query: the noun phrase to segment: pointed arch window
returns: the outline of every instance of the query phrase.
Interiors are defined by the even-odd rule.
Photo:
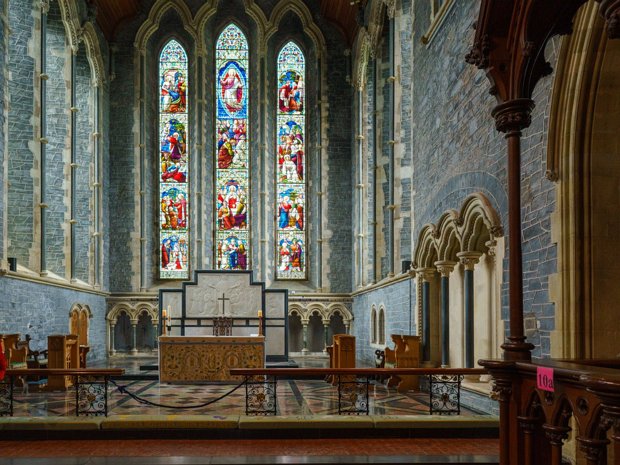
[[[278,93],[277,98],[277,217],[276,231],[277,237],[277,279],[306,279],[307,274],[306,263],[306,252],[307,248],[305,218],[306,205],[305,158],[305,133],[306,129],[305,114],[305,58],[303,53],[295,42],[291,41],[283,46],[278,55],[277,64]]]
[[[160,229],[160,279],[187,279],[189,274],[189,167],[187,130],[188,126],[188,112],[187,91],[188,61],[186,52],[178,41],[171,39],[162,49],[159,61],[160,94],[159,117],[160,159],[159,163],[160,185],[159,193]]]
[[[248,130],[249,52],[248,43],[244,34],[235,24],[228,24],[221,33],[216,43],[216,80],[216,137],[215,216],[216,226],[215,255],[215,268],[219,270],[244,270],[249,268],[248,259],[250,251],[249,190],[249,172],[250,168]]]

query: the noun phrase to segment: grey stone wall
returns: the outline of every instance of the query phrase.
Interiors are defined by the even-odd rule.
[[[75,277],[84,282],[90,282],[90,271],[92,260],[92,223],[93,201],[91,185],[92,181],[93,133],[92,105],[94,97],[94,92],[90,67],[83,47],[81,47],[76,60],[76,80],[75,84],[77,113],[76,118],[76,158],[77,168],[73,171],[76,177],[75,206],[74,218],[77,222],[74,228],[75,253],[77,258],[75,262]]]
[[[7,163],[8,179],[7,216],[0,207],[0,221],[6,221],[10,243],[8,256],[18,257],[18,263],[39,272],[38,246],[34,244],[34,214],[38,197],[39,175],[38,151],[39,87],[39,22],[38,3],[11,0],[8,14],[11,33],[8,38],[8,50],[4,49],[4,28],[0,40],[1,79],[8,74],[8,132],[0,134],[0,155],[6,138],[8,157]],[[65,278],[65,251],[68,247],[69,191],[68,176],[70,112],[70,99],[68,77],[70,52],[65,41],[65,34],[57,2],[51,2],[47,47],[48,57],[48,104],[47,121],[49,125],[48,166],[46,173],[49,210],[48,237],[48,258],[49,270]],[[69,310],[74,303],[88,304],[94,314],[90,322],[90,359],[101,359],[105,357],[106,332],[105,317],[106,305],[105,296],[47,284],[33,282],[10,276],[0,276],[0,333],[16,332],[33,336],[33,348],[45,348],[48,334],[67,334],[69,327]],[[78,59],[78,141],[77,148],[78,161],[77,220],[85,218],[85,222],[79,221],[77,227],[78,278],[87,281],[89,268],[88,246],[90,239],[87,220],[92,213],[90,198],[90,157],[92,153],[89,145],[92,129],[90,91],[90,70],[82,44],[81,55]],[[83,18],[87,9],[80,2],[78,9]],[[5,87],[0,82],[0,92],[4,98]],[[101,42],[105,60],[105,42]],[[83,223],[87,226],[85,230],[80,229]]]
[[[135,215],[137,214],[136,201],[136,185],[139,181],[137,168],[134,155],[134,148],[137,143],[134,136],[134,118],[133,107],[135,103],[135,82],[132,44],[118,44],[118,49],[115,53],[115,70],[116,78],[110,83],[109,124],[109,162],[105,164],[109,181],[107,190],[108,202],[106,206],[109,230],[114,236],[114,240],[109,242],[110,290],[114,292],[131,292],[132,263],[135,260],[139,260],[138,256],[134,257],[132,245]]]
[[[421,44],[420,37],[428,30],[430,13],[428,2],[417,2],[413,7],[413,34],[407,26],[400,27],[401,53],[398,63],[402,88],[400,141],[403,145],[403,157],[398,171],[412,164],[413,176],[402,179],[401,210],[415,209],[415,221],[409,225],[405,220],[400,236],[401,259],[408,259],[412,256],[420,230],[427,223],[435,223],[447,209],[460,209],[467,196],[475,192],[482,192],[489,198],[500,216],[506,235],[510,233],[507,226],[506,144],[502,135],[496,131],[490,114],[497,101],[489,94],[490,84],[483,72],[465,63],[464,58],[473,41],[473,23],[477,17],[479,5],[474,2],[455,2],[439,31],[428,45]],[[532,126],[524,131],[522,142],[522,192],[524,295],[526,331],[529,341],[535,344],[534,358],[549,357],[549,335],[554,326],[555,308],[548,295],[548,276],[556,271],[556,247],[550,236],[550,215],[555,207],[554,185],[545,179],[545,158],[552,75],[539,82],[533,97],[537,105],[532,115]],[[393,290],[397,295],[400,284],[390,286],[355,297],[354,308],[356,318],[355,333],[360,341],[369,341],[367,324],[372,301]],[[502,292],[502,318],[508,319],[508,260],[506,251]],[[547,46],[546,55],[552,64],[556,62],[560,39],[555,39]],[[372,135],[372,98],[367,96],[367,132]],[[400,21],[410,25],[412,16],[406,15]],[[409,230],[414,242],[407,246]],[[382,108],[379,94],[376,109]],[[372,154],[370,136],[367,149]],[[378,53],[379,61],[384,52],[382,48]],[[368,71],[370,87],[373,75]],[[382,277],[386,270],[382,259]],[[403,11],[408,8],[407,2],[403,2]],[[378,131],[385,126],[379,121]],[[381,225],[383,219],[380,215],[377,219]],[[379,244],[379,255],[384,251]]]
[[[7,121],[8,104],[6,92],[8,72],[7,67],[8,30],[6,25],[0,26],[0,101],[3,102],[0,113],[0,167],[4,173],[6,157],[6,138],[8,135],[5,129]],[[7,198],[5,193],[6,180],[4,174],[0,179],[0,263],[5,263],[6,258],[5,253],[5,244],[7,237],[5,227],[6,209],[5,209]],[[0,8],[4,17],[9,17],[6,8],[8,6],[7,2],[3,2]]]
[[[374,352],[377,348],[370,345],[371,339],[371,310],[374,305],[378,311],[382,305],[385,310],[385,346],[395,348],[390,339],[390,334],[416,334],[415,317],[417,310],[415,305],[416,295],[416,289],[415,282],[409,278],[395,284],[355,296],[353,304],[353,313],[355,317],[352,327],[351,333],[356,336],[356,357],[362,365],[374,366],[375,357]]]
[[[104,359],[106,352],[106,329],[105,316],[106,304],[105,297],[97,295],[4,277],[0,281],[0,293],[3,297],[0,301],[0,333],[19,333],[23,336],[28,333],[32,338],[31,348],[35,350],[47,348],[47,336],[53,334],[69,334],[69,312],[73,304],[78,303],[89,305],[93,315],[90,321],[89,338],[90,351],[88,355],[89,360]]]
[[[66,181],[66,171],[67,153],[70,122],[69,110],[70,106],[66,68],[68,55],[67,51],[64,26],[61,19],[60,9],[57,2],[51,2],[48,15],[46,47],[47,73],[49,77],[47,81],[46,104],[47,143],[46,148],[46,169],[44,174],[46,179],[45,198],[48,207],[45,211],[46,219],[46,262],[48,270],[63,278],[66,274],[65,239],[68,227],[68,209],[65,200],[70,185]]]
[[[34,51],[32,41],[35,22],[30,2],[24,2],[12,5],[8,13],[11,32],[8,38],[8,56],[6,60],[8,67],[8,97],[9,101],[7,147],[7,171],[8,175],[7,196],[8,257],[16,257],[19,263],[28,266],[37,265],[36,260],[31,261],[30,252],[33,242],[34,183],[39,181],[32,175],[35,165],[33,116],[35,108],[34,99],[35,60],[33,56]]]

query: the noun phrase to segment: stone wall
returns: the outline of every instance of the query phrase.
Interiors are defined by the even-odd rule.
[[[416,294],[415,280],[406,279],[394,284],[354,296],[353,313],[355,317],[351,332],[356,338],[356,359],[366,366],[374,366],[375,357],[374,352],[377,348],[383,348],[387,346],[393,348],[393,344],[390,339],[390,334],[416,334],[416,308],[415,304]],[[371,310],[374,305],[378,313],[380,307],[385,308],[385,345],[371,345]]]
[[[34,36],[35,18],[30,3],[25,2],[8,9],[8,15],[11,31],[8,37],[8,56],[5,60],[8,77],[8,120],[12,123],[8,125],[7,146],[7,214],[6,219],[8,232],[7,245],[7,256],[16,258],[18,263],[28,267],[38,266],[37,258],[29,255],[34,239],[34,183],[38,182],[35,167],[34,117],[35,109],[34,97],[35,87],[35,55],[38,45]]]
[[[3,297],[0,301],[0,333],[20,333],[24,338],[27,333],[32,337],[31,349],[36,350],[47,348],[47,335],[69,333],[69,312],[73,304],[78,303],[89,306],[93,315],[89,323],[89,344],[91,348],[88,355],[89,360],[100,360],[106,357],[106,325],[105,320],[106,302],[104,296],[10,278],[4,276],[0,281],[0,293]]]
[[[507,228],[506,144],[502,135],[497,132],[490,114],[497,101],[489,94],[490,84],[483,72],[465,62],[464,57],[473,42],[473,24],[477,17],[479,5],[474,2],[459,2],[455,1],[444,22],[427,46],[420,39],[430,27],[429,2],[417,2],[409,12],[409,2],[403,2],[396,14],[400,37],[400,53],[397,57],[401,96],[399,101],[401,158],[396,169],[402,191],[396,200],[401,212],[410,214],[402,220],[400,233],[395,237],[399,243],[401,260],[411,259],[422,227],[428,223],[436,223],[447,209],[460,209],[468,195],[480,191],[487,196],[500,216],[506,235],[510,233]],[[552,76],[543,79],[537,86],[534,98],[537,105],[533,113],[531,127],[525,130],[522,142],[522,191],[524,290],[525,317],[528,340],[537,346],[532,355],[536,358],[549,356],[549,335],[554,326],[554,306],[548,295],[548,276],[556,270],[556,250],[549,233],[550,214],[555,206],[554,185],[545,179],[545,156]],[[393,288],[397,295],[400,283],[356,296],[354,300],[355,332],[361,341],[368,341],[369,301]],[[369,177],[369,185],[378,184],[377,208],[379,227],[386,222],[381,215],[382,193],[387,193],[381,179],[383,166],[380,160],[376,180]],[[381,264],[381,277],[385,277],[386,269],[381,255],[390,248],[372,235],[373,228],[369,227],[369,244],[375,243]],[[502,318],[506,320],[508,309],[507,257],[503,261],[504,281],[502,288]],[[367,134],[371,134],[372,111],[383,108],[380,93],[374,109],[370,97],[366,98]],[[550,43],[545,54],[552,64],[557,61],[558,38]],[[369,174],[372,164],[371,136],[367,145]],[[377,55],[380,61],[385,50],[379,49]],[[373,84],[369,65],[369,90]],[[399,272],[400,263],[396,260],[395,266]],[[385,137],[378,137],[385,144]]]
[[[65,29],[61,19],[60,7],[57,2],[51,2],[47,22],[46,51],[46,69],[48,76],[46,91],[46,109],[47,139],[45,159],[45,203],[49,206],[45,209],[46,223],[45,233],[46,247],[46,260],[47,270],[58,276],[65,277],[67,265],[66,260],[65,237],[68,233],[69,220],[68,193],[70,186],[68,179],[69,168],[67,167],[69,145],[70,117],[70,93],[68,77],[70,56],[65,43]]]

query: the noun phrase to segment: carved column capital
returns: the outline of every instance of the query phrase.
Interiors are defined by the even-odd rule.
[[[430,282],[430,280],[434,277],[436,270],[433,268],[418,268],[414,271],[416,271],[417,278],[423,282]]]
[[[50,6],[50,0],[41,0],[40,3],[41,13],[44,14],[48,14]]]
[[[512,381],[507,379],[499,378],[494,378],[492,393],[491,397],[496,400],[500,402],[509,402],[512,394]]]
[[[607,25],[607,34],[609,39],[616,39],[620,38],[620,0],[600,0],[600,13],[605,18]]]
[[[445,260],[441,260],[443,261],[437,261],[433,264],[436,266],[437,270],[441,275],[443,277],[449,277],[450,273],[454,270],[454,268],[457,263],[457,262]]]
[[[545,434],[549,441],[552,446],[562,446],[564,441],[568,438],[568,434],[572,429],[569,427],[557,426],[545,424],[544,423],[543,428],[545,430]]]
[[[510,100],[497,106],[492,110],[492,115],[495,120],[497,130],[504,133],[519,132],[523,129],[529,127],[531,123],[531,113],[535,105],[532,99],[526,98]]]
[[[605,456],[607,447],[610,441],[606,439],[595,439],[578,437],[577,440],[579,445],[579,449],[585,454],[585,458],[589,461],[597,463],[599,462],[601,457]]]
[[[460,262],[465,268],[465,269],[469,271],[473,270],[476,264],[478,263],[482,253],[475,251],[468,251],[462,252],[457,253],[457,257],[459,258]]]

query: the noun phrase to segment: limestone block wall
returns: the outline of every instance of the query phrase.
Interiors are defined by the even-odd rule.
[[[46,46],[47,68],[47,90],[45,119],[48,126],[47,163],[45,173],[41,174],[40,155],[40,123],[41,113],[40,88],[40,42],[41,26],[39,2],[10,2],[7,21],[0,29],[0,80],[8,80],[0,88],[6,107],[1,117],[3,129],[0,133],[0,157],[3,174],[0,184],[0,242],[2,261],[0,280],[0,333],[31,334],[35,348],[45,348],[48,334],[69,333],[69,311],[73,304],[89,305],[93,315],[90,326],[90,360],[105,357],[105,279],[102,285],[104,293],[92,286],[94,273],[92,260],[93,196],[92,187],[94,78],[84,42],[80,44],[77,58],[76,79],[77,100],[76,155],[76,188],[72,193],[70,188],[71,120],[70,67],[71,51],[66,30],[68,26],[57,2],[50,2]],[[46,197],[48,223],[46,233],[47,276],[40,274],[41,238],[39,207],[42,174],[47,182]],[[69,275],[70,245],[70,221],[76,219],[76,282],[72,282]],[[91,18],[87,8],[81,2],[77,6],[78,17],[70,20],[82,25]],[[5,260],[9,257],[17,258],[18,272],[5,272]],[[75,196],[76,210],[72,216],[70,211],[71,195]],[[107,52],[91,58],[106,62]],[[101,45],[106,46],[103,37],[98,32]],[[102,110],[102,120],[108,118]],[[105,89],[101,98],[105,101]]]
[[[33,176],[38,177],[35,173],[35,134],[33,113],[35,109],[34,97],[35,87],[35,66],[37,45],[34,43],[35,13],[28,4],[28,8],[9,8],[7,12],[12,31],[8,36],[8,57],[4,53],[8,88],[2,87],[2,91],[8,90],[8,120],[12,122],[7,127],[7,146],[3,153],[8,157],[5,161],[7,177],[6,196],[7,214],[5,219],[7,235],[3,239],[7,252],[7,257],[16,257],[18,262],[32,267],[38,263],[36,256],[29,256],[34,239],[34,183]],[[7,29],[3,27],[3,34],[7,33]],[[6,195],[3,188],[0,195]]]
[[[415,305],[416,297],[416,289],[415,282],[410,279],[404,279],[392,285],[355,295],[353,302],[353,312],[355,319],[352,328],[352,334],[356,336],[356,356],[360,363],[369,366],[374,366],[375,357],[374,352],[377,348],[383,348],[387,346],[394,348],[390,338],[390,334],[416,334],[417,309]],[[371,310],[374,305],[378,311],[381,306],[385,309],[385,345],[371,345]]]
[[[89,360],[100,360],[105,358],[106,342],[106,325],[105,318],[106,302],[104,296],[81,292],[75,290],[4,277],[0,279],[0,293],[3,297],[0,301],[0,330],[4,333],[19,333],[24,337],[27,333],[33,338],[31,349],[43,349],[47,347],[47,336],[53,334],[69,334],[69,313],[73,304],[78,303],[89,306],[93,314],[89,326],[89,344],[91,348],[88,355]]]
[[[400,270],[400,261],[411,258],[419,234],[425,224],[434,223],[449,209],[459,209],[468,195],[480,191],[490,199],[493,207],[500,215],[506,236],[511,233],[507,229],[506,144],[502,135],[497,132],[490,114],[497,101],[488,93],[490,85],[484,73],[464,61],[473,39],[473,24],[477,17],[479,5],[474,2],[456,2],[452,6],[436,34],[427,45],[420,40],[430,27],[430,2],[418,2],[411,7],[407,1],[397,6],[396,15],[401,25],[412,24],[411,28],[400,26],[400,53],[396,55],[402,95],[398,102],[401,127],[399,133],[403,156],[397,169],[397,200],[401,212],[410,212],[410,216],[402,219],[396,238],[400,251],[395,262],[396,271]],[[549,106],[553,75],[539,81],[534,97],[536,107],[532,115],[532,126],[524,131],[522,142],[522,196],[524,280],[524,298],[527,336],[529,341],[535,344],[534,357],[547,357],[550,353],[549,333],[553,330],[555,309],[548,296],[548,278],[556,269],[556,247],[550,236],[550,214],[555,208],[554,185],[544,177]],[[385,189],[382,185],[382,163],[378,157],[377,179],[367,178],[378,186],[376,199],[368,199],[368,209],[375,201],[379,203],[377,237],[369,237],[368,245],[376,247],[381,272],[377,279],[385,278],[384,252],[390,248],[381,241],[381,226],[385,224],[380,208],[384,203]],[[372,112],[383,108],[381,91],[375,101],[368,95],[365,100],[368,143],[368,167],[370,172],[373,153],[381,156],[380,144],[385,143],[385,136],[372,137]],[[370,306],[366,302],[384,290],[376,289],[354,297],[355,331],[365,341],[368,329],[359,321],[369,321]],[[503,259],[504,278],[501,289],[502,319],[507,319],[508,303],[507,258]],[[556,61],[560,39],[554,39],[547,48],[546,57],[553,65]],[[367,74],[369,90],[373,79],[370,63]],[[374,151],[371,145],[376,138],[380,143]],[[382,49],[378,49],[376,58],[381,60]],[[385,111],[380,111],[379,118],[386,118]],[[381,131],[383,122],[378,122],[377,130]],[[397,288],[401,284],[395,284],[385,289]],[[369,235],[373,234],[373,227],[368,227]]]

